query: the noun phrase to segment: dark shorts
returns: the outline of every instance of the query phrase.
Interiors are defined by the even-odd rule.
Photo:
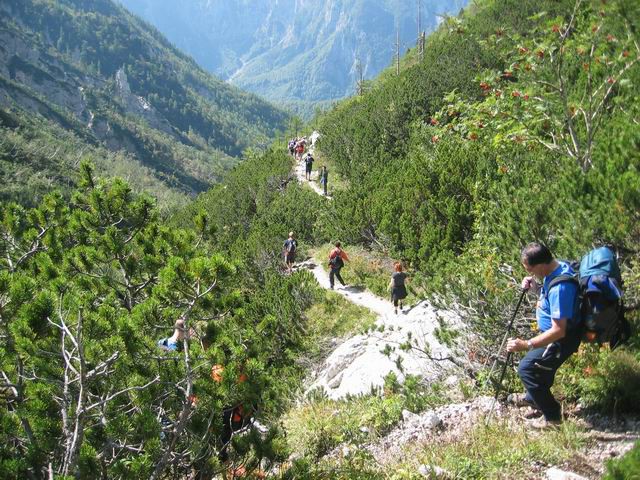
[[[407,297],[407,291],[405,285],[401,285],[399,286],[393,287],[392,292],[392,300],[401,300]]]
[[[294,263],[295,261],[295,252],[286,252],[285,255],[285,261],[288,263]]]

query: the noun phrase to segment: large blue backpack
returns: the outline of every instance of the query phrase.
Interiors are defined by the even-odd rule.
[[[575,263],[571,265],[577,273],[573,276],[569,275],[559,275],[549,283],[548,290],[558,283],[567,281],[576,282],[579,286],[579,308],[584,342],[601,344],[609,343],[611,350],[627,341],[630,336],[630,326],[624,317],[624,307],[622,301],[622,279],[616,257],[613,251],[605,246],[590,251],[582,259],[579,264]]]

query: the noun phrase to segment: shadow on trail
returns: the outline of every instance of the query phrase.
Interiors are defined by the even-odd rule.
[[[408,307],[405,307],[402,311],[403,314],[408,314],[413,310],[421,305],[427,301],[425,299],[421,299],[414,304]]]
[[[361,285],[348,285],[346,286],[338,286],[337,288],[346,292],[351,293],[361,293],[365,291],[366,289],[367,288]]]

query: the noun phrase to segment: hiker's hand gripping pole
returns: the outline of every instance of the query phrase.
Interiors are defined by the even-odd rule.
[[[499,348],[496,358],[496,363],[498,358],[498,357],[504,348],[515,320],[518,311],[528,289],[523,288],[518,301],[511,318],[507,326],[507,330]],[[501,387],[506,371],[507,367],[511,360],[513,353],[509,351],[503,365],[500,376],[495,388],[496,389],[494,398],[489,412],[486,421],[487,424],[491,417],[500,392]],[[490,373],[490,377],[493,372],[493,366]]]

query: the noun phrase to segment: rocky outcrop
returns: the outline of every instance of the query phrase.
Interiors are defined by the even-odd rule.
[[[145,120],[152,128],[173,136],[177,138],[169,122],[143,97],[132,93],[124,67],[117,70],[115,77],[118,100],[127,113],[138,116]]]
[[[329,398],[337,399],[352,395],[366,394],[383,386],[387,375],[393,373],[401,384],[408,375],[418,376],[426,381],[433,381],[444,377],[459,369],[463,357],[453,345],[448,345],[439,339],[443,330],[458,330],[463,328],[459,318],[451,312],[438,311],[426,301],[421,301],[397,314],[389,301],[375,296],[370,292],[350,287],[338,287],[336,291],[352,302],[370,309],[378,315],[375,328],[366,333],[354,336],[340,344],[328,357],[312,376],[308,390],[323,389]],[[328,288],[328,273],[319,265],[308,263],[304,266],[311,269],[321,286]]]
[[[0,77],[6,80],[0,84],[0,105],[5,106],[15,103],[29,110],[47,116],[38,97],[45,99],[49,103],[58,106],[81,123],[88,123],[90,116],[82,90],[84,85],[95,85],[100,83],[96,78],[90,78],[65,64],[55,57],[41,50],[34,48],[32,42],[24,36],[7,30],[0,30]],[[18,90],[22,93],[15,95]]]

